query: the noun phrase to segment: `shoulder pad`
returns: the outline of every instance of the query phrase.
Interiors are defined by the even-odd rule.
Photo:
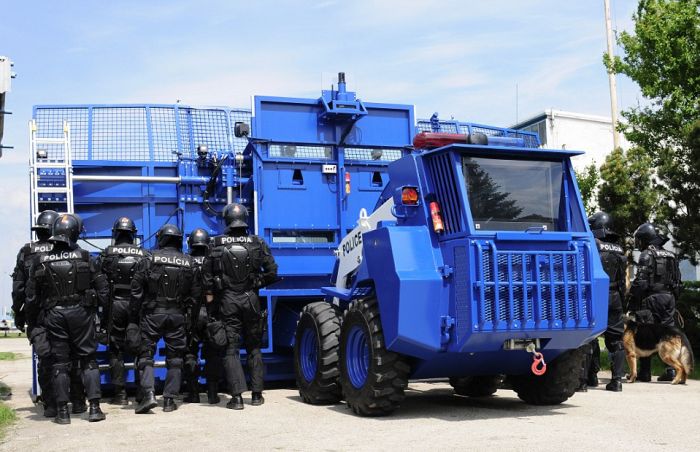
[[[225,235],[222,235],[214,237],[213,242],[215,247],[238,243],[253,243],[253,238],[250,236],[242,236],[236,237]]]
[[[145,254],[143,249],[137,246],[131,245],[113,245],[106,248],[105,253],[107,255],[132,256],[138,256],[143,257]]]

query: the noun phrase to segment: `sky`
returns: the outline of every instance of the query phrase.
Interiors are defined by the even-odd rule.
[[[110,1],[0,0],[0,55],[11,57],[16,74],[5,107],[14,114],[6,117],[3,144],[11,147],[0,160],[0,225],[4,242],[0,256],[0,309],[11,306],[10,279],[16,252],[29,239],[28,122],[34,104],[139,103],[176,103],[249,107],[252,94],[315,98],[334,81],[336,72],[346,71],[348,86],[364,101],[414,104],[419,119],[438,111],[442,118],[506,126],[550,108],[607,116],[611,115],[607,76],[601,60],[606,48],[603,0],[577,1],[539,0],[440,1],[388,0],[246,1],[223,0],[171,1]],[[613,29],[631,31],[635,0],[611,0]],[[632,81],[618,77],[619,107],[628,109],[642,100]]]

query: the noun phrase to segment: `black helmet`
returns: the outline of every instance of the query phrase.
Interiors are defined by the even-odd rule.
[[[54,223],[56,219],[59,215],[56,211],[52,210],[45,210],[37,215],[35,225],[30,229],[37,232],[42,231],[46,231],[50,234]]]
[[[616,239],[620,236],[613,230],[613,220],[611,216],[605,212],[599,211],[588,217],[588,222],[591,230],[595,238],[602,239]]]
[[[660,229],[651,223],[644,223],[638,227],[634,233],[635,243],[636,248],[641,250],[646,248],[650,245],[661,246],[669,240],[661,235]]]
[[[82,221],[78,215],[74,214],[63,214],[58,216],[53,225],[52,232],[53,235],[49,238],[49,241],[54,242],[59,242],[64,243],[70,246],[75,246],[79,236],[82,231]]]
[[[128,242],[133,243],[135,235],[137,231],[134,221],[127,217],[119,217],[115,222],[112,229],[112,238],[116,241],[118,237],[125,237]]]
[[[36,219],[35,225],[31,229],[36,232],[36,235],[39,240],[44,241],[48,239],[52,234],[52,228],[55,221],[59,214],[52,210],[47,210],[40,212]]]
[[[248,211],[246,207],[241,204],[237,203],[231,203],[226,206],[223,211],[223,217],[227,227],[230,228],[248,228]]]
[[[156,234],[157,243],[159,248],[162,248],[168,246],[173,246],[179,249],[182,249],[182,241],[183,235],[178,226],[171,224],[165,224],[160,228]]]
[[[188,245],[190,249],[197,247],[208,247],[209,243],[209,234],[206,230],[201,228],[197,228],[191,232],[188,238]]]

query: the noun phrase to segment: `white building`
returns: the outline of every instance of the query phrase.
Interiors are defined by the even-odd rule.
[[[586,153],[573,159],[575,169],[581,169],[595,160],[597,165],[602,164],[606,155],[613,149],[612,126],[611,118],[607,117],[570,112],[552,109],[548,109],[541,113],[520,122],[512,126],[513,129],[532,131],[538,133],[543,147],[554,149],[582,150]],[[629,141],[620,133],[621,147],[626,150],[630,147]]]

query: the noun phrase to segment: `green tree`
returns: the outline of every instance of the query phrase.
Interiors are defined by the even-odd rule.
[[[633,233],[640,224],[652,220],[663,223],[663,209],[660,203],[660,197],[658,186],[654,181],[653,170],[650,156],[640,149],[635,147],[626,152],[619,148],[612,151],[606,158],[600,169],[601,182],[599,186],[598,201],[600,208],[612,216],[614,224],[614,229],[623,237],[627,249],[631,250],[633,246]],[[630,258],[632,253],[627,253]]]
[[[593,163],[585,167],[580,171],[575,171],[579,189],[583,200],[586,213],[590,216],[598,209],[597,196],[597,188],[600,181],[600,174],[594,161]]]
[[[612,60],[606,55],[604,61],[607,67],[615,72],[628,76],[638,84],[647,104],[622,112],[627,122],[620,127],[629,141],[648,154],[660,180],[659,188],[664,206],[663,213],[672,225],[674,241],[683,255],[695,261],[700,248],[700,161],[698,154],[700,107],[700,0],[641,0],[633,18],[635,23],[634,33],[621,32],[617,40],[625,54]]]

